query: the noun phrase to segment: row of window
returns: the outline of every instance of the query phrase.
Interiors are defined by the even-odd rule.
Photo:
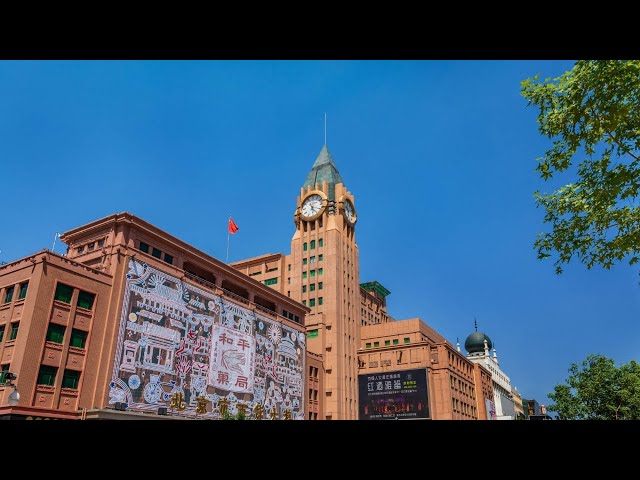
[[[314,269],[315,270],[310,270],[308,273],[310,277],[315,277],[316,275],[316,270]],[[320,275],[324,274],[323,273],[323,268],[318,268],[317,270],[317,274]],[[307,273],[308,272],[304,271],[302,273],[302,278],[305,279],[307,278]]]
[[[283,309],[282,312],[282,316],[294,321],[297,323],[300,323],[300,317],[294,314]]]
[[[5,376],[6,374],[9,370],[9,363],[0,365],[0,385],[4,385],[6,382],[6,378]]]
[[[313,284],[309,284],[309,291],[315,291],[316,289],[316,285],[314,282]],[[323,282],[318,282],[317,287],[318,285],[318,290],[322,290],[323,288]],[[307,285],[303,285],[302,288],[302,293],[306,293],[307,291]]]
[[[15,286],[6,287],[3,304],[11,303],[15,290]],[[17,300],[21,300],[25,298],[27,293],[28,287],[28,281],[20,284],[19,287],[19,292]]]
[[[65,326],[52,323],[50,323],[47,331],[46,340],[53,343],[62,344],[66,328]],[[88,333],[80,330],[72,329],[70,342],[70,346],[82,349],[85,349],[87,334]]]
[[[474,417],[476,416],[476,409],[475,407],[464,402],[459,402],[459,400],[452,398],[452,407],[453,411],[457,411],[462,414]]]
[[[309,249],[313,250],[314,249],[316,248],[316,240],[311,240],[309,243]],[[319,237],[318,242],[318,248],[323,247],[323,239]],[[306,241],[304,244],[303,242],[303,251],[307,251],[308,249],[308,245]]]
[[[164,253],[164,258],[162,251],[154,247],[152,247],[146,243],[139,241],[139,250],[145,253],[150,253],[154,258],[161,259],[165,262],[169,264],[173,264],[173,256],[166,253]]]
[[[399,339],[394,339],[392,340],[385,340],[384,342],[384,346],[398,345],[399,343]],[[404,337],[404,344],[409,344],[410,342],[410,337]],[[373,342],[373,348],[379,348],[380,346],[380,342]],[[365,344],[366,348],[372,348],[372,344],[369,342]]]
[[[265,285],[272,285],[277,284],[278,278],[276,277],[277,278],[266,279],[264,282]]]
[[[316,300],[317,299],[313,298],[309,300],[309,307],[313,307],[316,306]],[[318,297],[317,302],[318,306],[323,305],[323,297]],[[306,306],[307,305],[307,301],[306,300],[302,300],[302,304]]]
[[[19,322],[14,322],[10,324],[10,331],[9,336],[7,341],[12,341],[16,339],[17,337],[18,332],[19,328]],[[5,329],[5,325],[1,325],[0,328],[0,342],[2,342],[4,335]]]
[[[62,283],[57,283],[54,299],[63,303],[70,304],[73,295],[74,287],[72,287]],[[78,296],[77,307],[89,310],[93,309],[95,298],[95,294],[80,290]]]
[[[104,238],[96,241],[93,241],[81,246],[76,247],[76,252],[78,255],[83,254],[85,250],[85,246],[86,246],[87,252],[91,252],[95,249],[97,244],[97,248],[103,248],[105,243],[105,239]]]
[[[315,264],[316,260],[316,256],[312,256],[310,257],[309,258],[309,263],[311,264]],[[317,257],[318,262],[324,261],[323,260],[323,254],[319,254]],[[303,266],[307,265],[307,258],[303,258]]]
[[[38,385],[54,386],[58,368],[46,365],[42,365],[39,371],[37,381]],[[79,381],[81,372],[79,371],[65,369],[63,375],[62,384],[62,388],[73,389],[78,389]]]

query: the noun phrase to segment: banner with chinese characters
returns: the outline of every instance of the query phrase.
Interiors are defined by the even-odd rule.
[[[426,369],[406,370],[359,375],[358,379],[359,385],[359,419],[364,420],[425,419],[430,418]]]
[[[266,316],[130,258],[124,293],[124,298],[109,391],[109,404],[126,403],[128,410],[154,412],[160,407],[167,407],[170,414],[217,419],[244,413],[245,418],[304,419],[304,367],[306,351],[304,328],[295,329]]]

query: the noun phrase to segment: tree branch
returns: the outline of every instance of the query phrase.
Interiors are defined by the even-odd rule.
[[[604,123],[601,119],[599,115],[592,109],[592,113],[594,117],[598,120],[603,127],[603,129],[608,136],[624,151],[632,157],[637,161],[640,161],[640,158],[629,151],[627,147],[623,144],[619,142],[619,141],[612,132],[604,127]]]

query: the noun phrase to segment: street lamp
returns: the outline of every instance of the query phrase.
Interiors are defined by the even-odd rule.
[[[17,375],[11,372],[5,372],[5,379],[6,381],[5,386],[9,386],[13,387],[13,392],[9,395],[8,400],[8,405],[14,406],[18,404],[20,397],[17,387],[18,386],[11,382],[16,379],[17,379]]]

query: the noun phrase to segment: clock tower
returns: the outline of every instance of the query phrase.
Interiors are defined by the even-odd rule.
[[[325,369],[323,399],[325,419],[358,419],[357,351],[359,344],[360,297],[358,248],[354,238],[357,219],[354,197],[346,188],[326,145],[324,145],[301,188],[294,214],[295,231],[291,243],[291,254],[286,258],[287,270],[287,288],[291,297],[309,307],[312,312],[306,317],[307,349],[323,356]]]

